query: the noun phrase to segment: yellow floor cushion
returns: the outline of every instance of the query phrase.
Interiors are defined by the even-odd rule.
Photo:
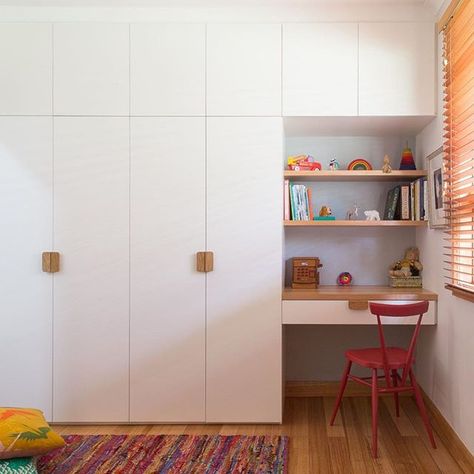
[[[65,445],[63,438],[52,430],[46,421],[43,414],[40,410],[28,408],[0,408],[0,459],[6,459],[20,457],[27,457],[41,455]]]

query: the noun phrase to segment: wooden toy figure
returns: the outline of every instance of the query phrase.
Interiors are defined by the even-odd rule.
[[[340,169],[340,165],[338,161],[334,158],[330,160],[329,165],[329,170],[334,171],[334,170],[338,170]]]
[[[320,212],[319,211],[319,216],[323,217],[327,216],[331,216],[332,214],[331,208],[327,206],[322,206]]]
[[[390,162],[390,158],[387,154],[386,156],[385,154],[383,162],[382,171],[384,173],[390,173],[392,172],[392,168]]]

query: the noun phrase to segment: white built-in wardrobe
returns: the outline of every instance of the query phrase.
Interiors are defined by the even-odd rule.
[[[283,138],[281,111],[281,25],[208,26],[197,24],[0,24],[0,209],[2,218],[0,287],[2,328],[0,351],[0,405],[33,406],[44,410],[48,419],[60,422],[281,422],[282,379],[281,358],[281,169]],[[41,271],[41,253],[50,250],[61,252],[61,271],[52,275]],[[214,272],[196,272],[196,251],[214,251]]]
[[[434,111],[434,27],[431,23],[396,23],[226,24],[16,23],[0,24],[0,298],[1,324],[0,363],[0,405],[33,406],[44,410],[48,419],[59,422],[280,422],[282,414],[282,358],[281,317],[283,116],[416,116],[432,118]],[[53,275],[41,272],[41,253],[52,249],[61,253],[61,270]],[[200,251],[214,252],[214,272],[196,272],[196,253]]]

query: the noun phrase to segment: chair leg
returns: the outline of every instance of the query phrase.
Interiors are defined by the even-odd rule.
[[[372,387],[371,391],[372,395],[372,454],[374,458],[377,458],[377,438],[378,416],[378,392],[377,381],[378,383],[377,374],[377,370],[373,368],[372,373]]]
[[[398,417],[400,416],[399,403],[399,399],[398,392],[393,392],[396,410],[396,416]],[[398,387],[397,370],[393,369],[392,369],[392,378],[394,387]]]
[[[411,382],[414,392],[416,402],[421,416],[429,437],[432,447],[436,449],[436,444],[426,409],[423,399],[422,395],[419,388],[412,370],[410,369],[409,374]]]
[[[347,360],[340,386],[339,392],[338,395],[333,412],[330,422],[331,427],[333,425],[339,408],[341,403],[344,392],[347,384],[348,378],[352,364],[352,362],[348,360]]]

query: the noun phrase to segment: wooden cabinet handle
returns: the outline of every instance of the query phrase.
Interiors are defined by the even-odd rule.
[[[214,257],[213,252],[212,252],[206,251],[208,252],[197,252],[196,257],[196,267],[198,272],[205,272],[205,273],[213,271],[213,267]]]
[[[59,272],[60,268],[60,256],[59,252],[42,252],[42,268],[43,272],[52,273]]]
[[[368,301],[353,300],[349,300],[348,303],[349,309],[354,310],[367,310],[368,308]]]

